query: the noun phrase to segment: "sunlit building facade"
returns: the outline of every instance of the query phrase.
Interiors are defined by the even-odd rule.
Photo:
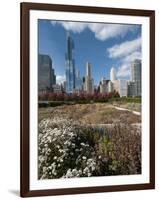
[[[100,93],[104,94],[110,92],[108,90],[108,86],[109,80],[107,80],[103,77],[100,83]]]
[[[108,93],[109,93],[113,92],[114,88],[113,90],[113,84],[110,80],[108,83]]]
[[[113,87],[114,91],[118,92],[121,98],[122,97],[126,97],[128,95],[127,84],[127,80],[115,80],[113,83]]]

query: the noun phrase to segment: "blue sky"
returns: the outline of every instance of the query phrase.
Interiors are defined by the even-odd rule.
[[[130,65],[131,61],[137,58],[141,59],[141,25],[130,25],[118,24],[96,23],[71,22],[65,21],[58,21],[42,20],[44,19],[38,21],[38,34],[39,54],[48,54],[52,58],[53,64],[57,78],[57,82],[60,83],[65,80],[65,61],[66,43],[66,39],[67,31],[69,31],[74,41],[75,45],[75,63],[76,69],[79,69],[81,77],[85,76],[86,67],[85,66],[87,61],[92,62],[92,71],[95,84],[98,84],[102,77],[109,79],[110,77],[110,70],[113,65],[116,70],[118,79],[129,79],[130,75]]]

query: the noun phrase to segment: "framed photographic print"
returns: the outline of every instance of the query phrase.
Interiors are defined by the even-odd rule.
[[[155,12],[150,10],[142,10],[96,7],[45,4],[35,3],[21,3],[21,197],[33,196],[89,193],[130,190],[151,189],[155,188]]]

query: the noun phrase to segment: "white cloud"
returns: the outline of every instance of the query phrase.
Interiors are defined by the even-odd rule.
[[[102,24],[92,23],[94,24],[89,24],[89,29],[93,32],[94,32],[96,38],[103,41],[109,39],[109,38],[120,37],[118,36],[122,37],[126,35],[128,31],[133,31],[135,27],[136,26],[129,25],[113,24]]]
[[[56,21],[51,21],[52,26],[53,25],[58,24],[64,27],[65,29],[65,30],[74,32],[75,33],[81,33],[86,27],[87,29],[88,24],[87,26],[87,23],[77,22],[79,23],[75,22],[68,22],[58,21],[54,22]]]
[[[141,47],[141,37],[138,38],[130,41],[127,41],[120,44],[115,45],[107,50],[109,54],[109,57],[112,58],[120,58],[131,54],[136,51],[140,51]]]
[[[130,76],[130,65],[128,63],[121,65],[118,69],[117,73],[117,77],[120,78],[124,78]]]
[[[117,70],[117,77],[120,78],[125,78],[129,76],[130,76],[130,66],[132,61],[136,59],[141,59],[142,55],[141,54],[141,37],[135,39],[130,41],[126,41],[120,44],[117,44],[107,49],[108,54],[109,52],[109,57],[115,59],[117,58],[118,60],[119,65],[120,65]]]
[[[79,22],[78,23],[76,22],[59,22],[67,31],[71,30],[72,31],[75,33],[81,33],[86,27],[87,29],[87,24]]]
[[[117,24],[113,24],[95,23],[91,23],[75,22],[71,22],[55,21],[51,21],[52,25],[58,24],[62,25],[65,29],[65,30],[69,31],[73,31],[75,33],[80,33],[86,29],[87,28],[94,33],[95,37],[99,40],[103,40],[102,41],[106,40],[110,38],[117,37],[122,37],[126,35],[128,31],[133,31],[136,29],[136,25],[129,25]]]
[[[63,83],[66,79],[65,75],[61,76],[63,75],[58,75],[57,74],[56,79],[57,84],[59,84]]]
[[[122,59],[122,62],[126,63],[124,62],[129,63],[136,59],[141,59],[141,51],[135,51],[133,52]]]

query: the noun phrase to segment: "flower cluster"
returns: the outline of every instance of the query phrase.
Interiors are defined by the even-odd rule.
[[[43,179],[50,178],[63,178],[87,176],[92,176],[96,168],[96,162],[94,148],[89,144],[85,135],[81,130],[77,128],[77,124],[75,125],[72,120],[65,119],[61,118],[55,118],[51,119],[46,119],[42,120],[39,124],[39,178]]]

